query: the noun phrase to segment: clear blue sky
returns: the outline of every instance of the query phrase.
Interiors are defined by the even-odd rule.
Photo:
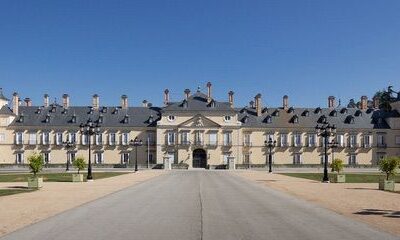
[[[327,106],[327,95],[333,95],[347,102],[349,98],[358,98],[365,93],[370,97],[375,91],[392,84],[397,91],[400,87],[400,1],[336,0],[324,0],[304,1],[294,0],[192,1],[186,0],[142,1],[88,1],[78,0],[56,1],[34,1],[4,0],[0,3],[0,85],[8,96],[17,90],[21,97],[31,97],[35,104],[42,104],[42,94],[48,93],[59,100],[63,93],[69,93],[73,105],[90,105],[92,94],[97,93],[101,96],[101,104],[117,105],[121,94],[128,94],[130,105],[137,105],[145,98],[157,105],[161,104],[163,89],[170,88],[172,100],[181,100],[185,88],[196,89],[199,85],[204,88],[207,80],[214,84],[214,96],[220,100],[226,100],[228,90],[234,90],[237,105],[247,104],[258,92],[262,93],[264,105],[281,106],[281,97],[286,93],[290,98],[290,106]]]

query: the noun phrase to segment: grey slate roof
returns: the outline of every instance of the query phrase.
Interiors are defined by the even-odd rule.
[[[223,112],[234,112],[234,109],[231,108],[229,102],[219,102],[213,99],[209,104],[207,101],[207,95],[197,91],[196,93],[192,95],[186,100],[184,100],[180,102],[170,102],[167,106],[162,109],[162,112],[170,112],[181,111],[188,112],[192,111],[209,112],[218,112],[216,111]]]
[[[400,117],[400,114],[396,111],[386,112],[382,110],[375,110],[371,109],[365,110],[360,110],[356,108],[339,108],[333,110],[336,111],[336,117],[332,109],[326,108],[317,108],[321,110],[316,112],[316,108],[291,108],[295,111],[290,112],[281,108],[264,108],[262,116],[257,116],[254,108],[242,108],[238,109],[239,113],[238,117],[241,122],[243,127],[278,128],[314,128],[321,121],[323,116],[326,116],[327,121],[331,124],[335,124],[338,129],[386,129],[390,128],[385,119],[389,117]],[[298,117],[298,123],[294,123],[294,118]],[[267,117],[271,118],[270,124],[268,122]],[[277,110],[280,114],[276,114]],[[342,110],[346,109],[346,112]]]
[[[160,119],[159,108],[134,107],[130,107],[126,110],[119,107],[106,107],[106,112],[103,112],[104,107],[100,107],[99,110],[95,110],[90,107],[70,107],[66,109],[58,105],[50,105],[48,108],[35,106],[27,107],[22,105],[19,109],[19,115],[10,126],[78,126],[82,123],[86,123],[89,118],[94,122],[97,123],[102,115],[102,120],[99,124],[104,127],[152,127],[156,126],[156,121]],[[49,122],[46,122],[46,118],[48,118]],[[152,115],[153,121],[150,120]],[[76,121],[72,121],[74,117]]]
[[[1,108],[0,109],[0,115],[14,115],[14,114],[10,108],[6,105],[5,105]]]

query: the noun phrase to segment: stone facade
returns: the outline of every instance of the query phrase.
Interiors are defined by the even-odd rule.
[[[142,107],[129,107],[127,95],[121,96],[121,106],[102,107],[97,93],[92,99],[92,107],[70,106],[68,94],[63,94],[62,105],[49,103],[49,96],[45,94],[42,106],[32,106],[30,99],[20,100],[18,94],[13,95],[12,106],[8,105],[10,101],[0,91],[0,164],[26,164],[28,156],[35,152],[44,154],[47,164],[63,164],[77,156],[88,157],[89,138],[79,133],[79,125],[90,120],[100,126],[101,133],[90,138],[92,159],[95,164],[115,165],[132,164],[137,156],[140,167],[162,165],[166,157],[176,164],[184,163],[191,167],[208,167],[212,168],[225,167],[229,157],[233,157],[238,167],[264,167],[269,151],[264,142],[270,139],[277,141],[273,151],[273,164],[303,164],[320,165],[324,155],[322,138],[316,134],[315,126],[325,120],[337,127],[336,136],[330,138],[329,142],[335,139],[339,147],[329,150],[329,161],[334,150],[334,157],[342,159],[348,165],[375,165],[382,156],[400,155],[400,101],[394,102],[390,113],[377,108],[376,104],[369,106],[366,96],[361,97],[360,108],[348,108],[336,105],[335,97],[328,97],[328,108],[302,108],[290,107],[288,96],[284,95],[281,107],[263,107],[261,94],[257,94],[248,107],[234,107],[234,94],[231,90],[228,94],[228,101],[218,101],[211,95],[212,85],[208,82],[206,94],[199,91],[192,93],[187,88],[181,101],[171,103],[168,89],[164,93],[164,107],[154,107],[145,100]],[[144,142],[136,150],[129,142],[136,137]],[[73,142],[73,147],[67,148],[65,142]]]

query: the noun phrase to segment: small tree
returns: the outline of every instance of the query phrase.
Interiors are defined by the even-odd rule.
[[[386,180],[389,180],[390,175],[391,176],[395,176],[397,171],[397,169],[400,164],[400,158],[398,157],[386,157],[380,161],[379,164],[379,169],[386,174]]]
[[[331,167],[331,171],[333,172],[337,172],[338,174],[343,170],[344,166],[343,161],[340,159],[334,159],[331,164],[330,167]]]
[[[79,175],[80,171],[85,169],[86,165],[85,161],[83,157],[77,157],[73,162],[73,166],[78,169],[78,173]]]
[[[29,156],[28,160],[29,162],[29,167],[31,171],[34,175],[35,178],[36,176],[36,174],[40,172],[42,170],[43,166],[43,156],[41,154],[35,153],[33,155]]]

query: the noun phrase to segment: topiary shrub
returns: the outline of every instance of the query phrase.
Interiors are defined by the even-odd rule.
[[[86,164],[84,158],[82,157],[78,157],[72,162],[74,163],[72,163],[74,167],[78,169],[78,173],[79,175],[80,171],[85,169],[86,168]]]
[[[334,159],[330,165],[332,173],[333,172],[337,172],[338,175],[341,171],[342,171],[344,167],[343,160],[339,159]]]
[[[43,168],[44,163],[42,154],[35,153],[34,154],[28,157],[29,167],[34,176],[35,178],[36,176],[36,174],[40,172]]]
[[[400,163],[400,158],[398,157],[384,157],[379,163],[379,168],[382,172],[386,174],[386,180],[389,180],[390,176],[395,176],[397,172],[397,168],[399,167]]]

